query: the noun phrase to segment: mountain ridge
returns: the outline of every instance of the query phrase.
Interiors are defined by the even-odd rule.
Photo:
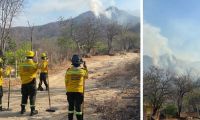
[[[68,29],[70,25],[69,20],[71,19],[65,19],[67,20],[51,22],[43,25],[34,26],[33,37],[34,40],[48,39],[60,37],[62,33],[60,32],[64,27],[67,29]],[[111,7],[113,6],[106,8],[105,12],[111,12],[111,18],[109,18],[102,14],[100,14],[101,19],[105,20],[104,21],[104,23],[107,23],[109,21],[119,21],[120,24],[129,24],[129,26],[131,31],[132,30],[134,32],[140,32],[140,25],[139,19],[141,18],[132,15],[125,11],[121,10],[116,7]],[[29,27],[21,26],[11,27],[11,37],[16,39],[19,40],[26,40],[30,38],[30,31]],[[72,17],[73,21],[78,23],[83,22],[86,18],[91,17],[89,18],[93,19],[97,20],[97,18],[93,12],[91,11],[86,11],[73,18]],[[130,24],[128,23],[132,23]],[[123,23],[124,22],[126,23]]]

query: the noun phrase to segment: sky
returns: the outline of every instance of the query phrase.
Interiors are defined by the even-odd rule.
[[[144,54],[149,55],[153,57],[156,57],[163,54],[171,54],[183,60],[194,61],[200,61],[200,12],[199,14],[200,9],[199,4],[200,6],[200,0],[144,0]]]
[[[100,11],[104,10],[110,6],[115,6],[132,14],[138,15],[139,14],[140,6],[140,0],[25,0],[22,10],[14,20],[13,26],[27,26],[28,24],[27,20],[32,25],[42,25],[50,22],[54,22],[58,20],[61,16],[65,19],[67,19],[71,17],[75,17],[82,13],[87,11],[90,10],[96,10]]]

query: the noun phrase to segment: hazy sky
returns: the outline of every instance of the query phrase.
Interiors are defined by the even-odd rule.
[[[101,9],[105,9],[110,6],[115,6],[119,8],[127,11],[131,13],[132,14],[138,13],[140,8],[140,0],[25,0],[23,11],[21,13],[14,21],[14,26],[27,26],[27,21],[29,20],[31,24],[38,25],[40,25],[55,21],[61,16],[65,18],[66,19],[70,17],[74,17],[84,12],[93,9],[91,8],[97,9],[95,8]]]
[[[175,55],[180,58],[185,60],[196,61],[200,61],[200,12],[199,14],[200,9],[199,4],[200,6],[200,0],[144,0],[144,32],[147,31],[144,34],[144,54],[151,54],[152,56],[166,53],[170,53]],[[152,45],[147,45],[150,44]]]

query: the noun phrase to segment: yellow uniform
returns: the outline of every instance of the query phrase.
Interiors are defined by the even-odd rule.
[[[0,68],[0,86],[4,85],[3,84],[3,68]]]
[[[19,66],[19,72],[21,79],[22,84],[26,84],[31,82],[33,79],[34,78],[36,78],[37,74],[38,67],[37,63],[36,63],[31,59],[29,59],[27,60]]]
[[[42,63],[40,65],[41,72],[46,73],[48,72],[48,60],[42,60]]]
[[[83,88],[84,80],[88,78],[88,70],[85,68],[76,67],[73,67],[69,68],[66,72],[65,79],[66,91],[69,92],[78,92],[83,93]]]

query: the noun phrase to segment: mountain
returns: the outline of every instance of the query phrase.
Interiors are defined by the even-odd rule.
[[[112,6],[106,9],[106,13],[110,15],[110,16],[113,21],[117,21],[121,24],[127,25],[125,24],[133,25],[133,26],[140,22],[140,18],[137,17],[132,15],[125,11],[117,9],[119,8]]]
[[[93,20],[96,20],[101,19],[102,23],[106,24],[112,21],[116,21],[120,24],[123,25],[127,25],[128,23],[129,29],[131,31],[139,33],[140,31],[140,22],[139,24],[140,18],[132,15],[125,11],[124,11],[112,6],[113,7],[110,7],[105,10],[105,14],[100,14],[99,18],[98,16],[97,18],[92,11],[88,11],[81,14],[74,18],[72,18],[73,21],[78,24],[84,23],[85,20],[89,18]],[[34,28],[33,37],[34,40],[49,39],[55,39],[61,35],[63,33],[59,31],[63,31],[61,30],[66,29],[64,30],[68,29],[70,27],[70,23],[69,19],[67,20],[63,20],[62,22],[58,21],[54,22],[39,26],[35,26]],[[30,29],[27,27],[14,27],[12,28],[11,29],[11,37],[15,38],[17,40],[26,40],[30,38]]]

